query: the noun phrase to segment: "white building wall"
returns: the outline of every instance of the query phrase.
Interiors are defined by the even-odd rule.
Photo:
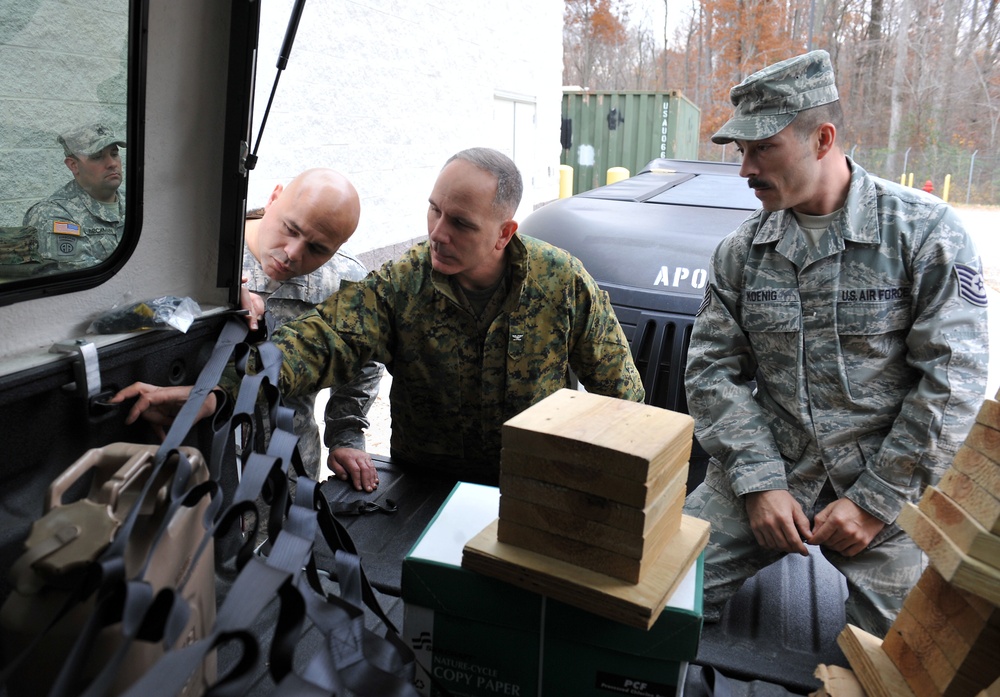
[[[348,248],[358,254],[396,245],[425,234],[427,197],[446,157],[470,146],[492,146],[511,154],[522,169],[526,194],[517,218],[521,219],[538,204],[558,197],[559,135],[562,87],[562,0],[310,0],[306,4],[287,65],[282,73],[257,154],[259,160],[249,179],[248,207],[260,206],[277,183],[285,183],[307,167],[328,166],[346,173],[362,195],[362,221]],[[263,0],[256,94],[254,143],[275,76],[277,59],[293,0]],[[518,124],[516,153],[512,152],[512,123]]]

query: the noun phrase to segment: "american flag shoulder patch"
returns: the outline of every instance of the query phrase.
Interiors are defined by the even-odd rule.
[[[981,272],[970,266],[963,264],[956,263],[954,268],[959,284],[959,294],[961,298],[974,305],[982,307],[986,307],[988,302],[986,291],[986,286]]]
[[[58,234],[80,235],[80,227],[75,223],[67,221],[60,221],[56,220],[53,224],[53,233]]]

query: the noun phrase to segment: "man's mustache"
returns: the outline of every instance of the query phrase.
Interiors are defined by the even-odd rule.
[[[750,177],[747,181],[749,187],[753,189],[770,188],[770,184],[764,180],[759,178],[754,177]]]

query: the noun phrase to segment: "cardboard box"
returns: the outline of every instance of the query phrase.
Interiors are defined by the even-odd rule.
[[[460,482],[403,563],[402,596],[405,604],[403,635],[418,656],[417,687],[421,695],[441,695],[435,681],[456,697],[490,697],[515,694],[519,697],[604,696],[615,694],[657,697],[681,694],[688,661],[696,656],[702,623],[702,560],[693,565],[650,631],[633,628],[460,567],[464,544],[497,517],[499,489]]]
[[[416,685],[421,695],[441,695],[434,682],[445,687],[453,697],[491,697],[498,695],[538,696],[538,681],[542,608],[541,596],[461,568],[461,557],[463,545],[496,517],[498,508],[498,488],[460,482],[455,488],[403,562],[401,584],[404,607],[403,638],[413,649],[417,659]]]

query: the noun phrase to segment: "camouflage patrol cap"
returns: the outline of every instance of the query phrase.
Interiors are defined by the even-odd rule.
[[[67,156],[74,155],[90,156],[98,153],[110,145],[114,144],[126,148],[126,142],[118,138],[113,129],[105,124],[95,123],[77,127],[58,136],[57,141],[62,145]]]
[[[773,136],[789,125],[800,111],[837,101],[839,97],[829,54],[824,50],[816,50],[805,54],[773,64],[749,76],[730,90],[730,99],[736,108],[734,116],[710,139],[717,144],[725,144],[737,140],[761,140]]]

